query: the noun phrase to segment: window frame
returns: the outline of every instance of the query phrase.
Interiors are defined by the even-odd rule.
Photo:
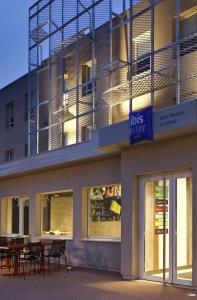
[[[82,82],[82,97],[85,97],[92,94],[93,92],[93,81],[92,83],[93,76],[92,72],[93,68],[93,64],[92,60],[89,60],[82,65],[81,69],[82,75],[81,74]]]
[[[133,38],[134,47],[135,49],[134,53],[135,57],[135,61],[136,61],[134,65],[135,67],[135,75],[139,75],[150,70],[151,70],[151,32],[150,30],[146,30],[141,34]],[[143,45],[144,44],[142,43],[147,43],[149,47],[149,50],[147,46],[147,50],[142,53],[139,53],[138,50],[142,47],[139,45]]]
[[[181,34],[184,30],[183,31],[184,26],[183,24],[189,20],[194,17],[197,18],[197,5],[196,5],[192,13],[191,10],[191,9],[185,11],[181,14],[180,15],[180,20],[179,24],[180,30],[180,56],[185,56],[183,55],[189,54],[195,51],[197,51],[197,34],[196,36],[197,31],[191,32],[190,32],[187,34],[182,36],[182,34]],[[190,44],[193,43],[193,44],[191,47]],[[197,29],[197,24],[196,26],[196,31]]]
[[[6,128],[13,128],[15,125],[15,103],[16,102],[12,101],[6,104]],[[14,110],[12,111],[11,112],[11,107]],[[12,115],[13,113],[13,117]]]
[[[30,197],[28,196],[10,196],[8,197],[2,197],[1,200],[9,201],[7,200],[11,199],[11,200],[15,199],[19,201],[19,220],[18,218],[19,226],[19,232],[17,233],[12,233],[14,232],[8,233],[6,229],[6,233],[2,232],[2,224],[3,220],[2,219],[0,224],[1,228],[1,233],[5,235],[13,236],[29,236],[30,234],[30,226],[29,220],[30,222],[30,217],[28,219],[28,235],[24,235],[24,204],[27,199],[29,204],[30,204]],[[12,218],[11,220],[11,227],[12,225]],[[1,214],[2,212],[2,207],[1,209]],[[30,216],[30,214],[28,215]],[[30,210],[29,211],[30,213]]]
[[[69,240],[72,240],[73,238],[74,218],[74,190],[72,189],[69,189],[65,190],[61,190],[49,192],[39,193],[40,199],[40,236],[43,238],[51,239],[58,238],[65,238]],[[72,231],[71,235],[56,235],[44,234],[43,231],[43,199],[42,197],[46,195],[51,195],[64,193],[66,192],[72,192],[73,196],[72,197]]]
[[[10,150],[6,150],[5,153],[5,160],[6,162],[10,162],[14,160],[14,149],[8,149]]]
[[[121,209],[122,207],[122,184],[120,183],[115,183],[111,184],[107,184],[90,186],[85,188],[85,193],[87,209],[86,224],[86,229],[85,240],[106,241],[117,242],[121,242],[121,234],[120,232],[120,237],[101,236],[96,236],[90,235],[90,202],[88,190],[90,189],[107,187],[120,186],[121,188]],[[121,225],[121,215],[120,213],[120,227]]]

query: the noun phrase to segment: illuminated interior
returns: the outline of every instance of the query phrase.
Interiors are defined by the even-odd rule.
[[[178,178],[177,181],[177,275],[176,273],[178,279],[192,280],[192,181],[191,176],[187,178]]]
[[[164,180],[145,182],[145,260],[144,271],[147,276],[152,277],[163,278],[165,273],[165,280],[169,279],[169,272],[172,267],[169,262],[169,252],[173,247],[170,241],[169,236],[170,228],[173,228],[173,232],[176,232],[175,250],[176,256],[172,258],[176,262],[175,271],[175,279],[192,281],[192,181],[191,177],[176,178],[176,199],[170,199],[170,181],[166,179],[166,191],[164,196]],[[170,224],[169,219],[171,200],[176,203],[175,219],[176,218],[175,224]],[[166,247],[164,252],[164,242]]]
[[[1,199],[1,234],[10,235],[29,235],[29,199],[26,197],[15,198],[13,197],[7,197],[9,198],[5,198]]]
[[[160,181],[146,182],[145,187],[145,274],[151,276],[163,276],[163,263],[164,251],[163,244],[164,246],[164,241],[163,237],[165,232],[165,241],[166,245],[165,250],[165,265],[166,271],[169,270],[169,199],[169,181],[166,181],[166,201],[164,207],[164,194],[163,192],[164,188],[164,184],[163,180]],[[165,221],[165,225],[164,222],[164,208],[165,210]]]
[[[106,238],[121,239],[121,185],[111,185],[109,186],[104,186],[89,188],[88,191],[89,216],[88,232],[88,236],[94,238]]]
[[[66,137],[64,142],[64,146],[71,145],[76,143],[76,118],[69,120],[65,122],[64,121],[63,128],[63,133],[65,137]],[[68,107],[69,113],[70,113],[74,116],[76,116],[76,104]],[[68,96],[70,94],[64,94]]]
[[[61,192],[45,194],[41,195],[42,211],[42,235],[52,236],[56,235],[57,236],[63,235],[65,236],[72,237],[73,231],[73,191],[64,191],[66,192]]]

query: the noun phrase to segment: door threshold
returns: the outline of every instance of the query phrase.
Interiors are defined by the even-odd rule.
[[[155,284],[159,284],[161,285],[174,287],[178,288],[187,289],[194,291],[196,291],[196,295],[197,293],[197,287],[190,285],[184,284],[172,283],[168,282],[156,281],[149,279],[145,279],[141,278],[137,280],[148,282],[151,282]]]

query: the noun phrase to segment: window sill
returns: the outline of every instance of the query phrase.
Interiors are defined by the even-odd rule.
[[[41,236],[37,236],[34,238],[41,239],[51,240],[60,239],[73,240],[73,237],[68,237],[63,235],[57,236],[59,235],[54,235],[48,236],[45,235]]]
[[[115,239],[105,238],[107,239],[103,238],[84,238],[80,240],[82,241],[80,242],[99,242],[114,243],[121,243],[121,239]]]

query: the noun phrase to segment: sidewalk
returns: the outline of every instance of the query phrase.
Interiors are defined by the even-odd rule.
[[[119,275],[114,273],[81,269],[75,269],[66,274],[66,271],[54,272],[50,277],[47,273],[44,277],[40,275],[33,276],[28,276],[24,281],[22,277],[14,278],[16,279],[0,276],[0,300],[79,300],[158,300],[179,300],[190,299],[190,297],[185,294],[190,293],[195,293],[186,288],[187,289],[180,288],[176,288],[172,286],[165,286],[161,284],[143,281],[122,281]],[[197,296],[192,298],[197,299]]]

